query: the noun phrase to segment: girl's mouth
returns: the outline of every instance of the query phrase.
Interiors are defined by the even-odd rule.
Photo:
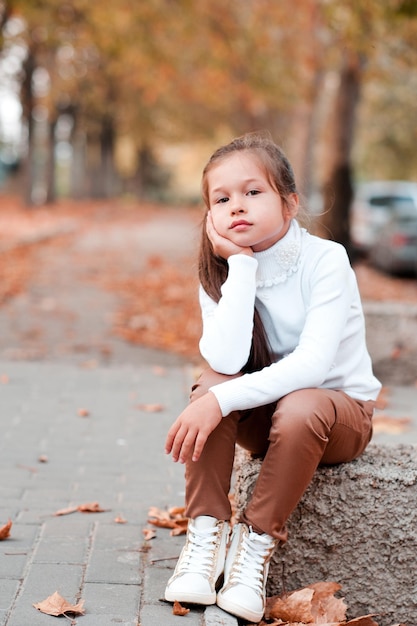
[[[237,220],[231,223],[230,229],[238,231],[245,230],[249,227],[253,225],[252,224],[244,220]]]

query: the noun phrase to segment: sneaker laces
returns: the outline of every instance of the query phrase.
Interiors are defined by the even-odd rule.
[[[240,583],[255,590],[255,591],[263,595],[264,581],[264,568],[275,542],[267,535],[261,535],[249,530],[248,534],[243,534],[241,547],[235,559],[230,576],[230,583],[235,584]]]
[[[193,526],[190,526],[188,536],[187,546],[181,559],[179,567],[178,573],[198,573],[208,577],[212,574],[213,567],[215,563],[215,556],[217,541],[217,535],[219,531],[217,527],[202,529],[197,529]]]

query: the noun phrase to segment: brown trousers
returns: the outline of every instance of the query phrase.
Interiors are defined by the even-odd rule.
[[[264,457],[254,492],[241,518],[257,532],[266,533],[285,543],[287,537],[286,522],[308,486],[318,466],[336,464],[353,460],[364,451],[372,435],[372,418],[375,401],[356,401],[342,391],[317,388],[299,390],[286,395],[276,403],[241,412],[235,411],[224,418],[209,437],[199,461],[188,461],[186,465],[186,514],[191,518],[201,515],[209,515],[222,520],[230,520],[231,510],[229,497],[236,443],[253,454]],[[232,378],[207,368],[192,389],[191,402],[206,393],[209,387]]]

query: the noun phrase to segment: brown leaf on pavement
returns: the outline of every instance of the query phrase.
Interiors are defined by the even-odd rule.
[[[159,412],[163,411],[165,407],[164,406],[163,404],[155,403],[147,403],[143,404],[137,404],[135,408],[142,411],[154,413],[155,412]]]
[[[92,503],[88,503],[80,505],[77,508],[78,511],[84,513],[99,513],[108,511],[110,509],[104,509],[100,506],[98,502],[90,502]]]
[[[179,616],[183,616],[189,613],[191,609],[183,607],[178,601],[174,601],[173,608],[172,613],[173,611],[173,615]]]
[[[186,533],[188,525],[188,518],[184,516],[185,509],[182,507],[174,507],[168,510],[163,510],[156,507],[150,507],[148,514],[148,522],[157,527],[171,529],[171,535],[176,536],[181,535]]]
[[[143,534],[146,541],[150,540],[156,537],[156,531],[153,529],[148,528],[144,528],[142,531]]]
[[[304,588],[293,592],[282,598],[278,597],[275,599],[269,611],[269,617],[277,618],[285,622],[296,623],[303,623],[307,624],[312,623],[314,619],[311,608],[314,591],[308,588]]]
[[[373,424],[373,429],[375,433],[400,434],[407,431],[412,421],[412,417],[398,417],[386,415],[374,415],[372,422]]]
[[[4,540],[10,537],[10,532],[12,525],[12,521],[9,519],[7,523],[1,527],[0,528],[0,541]]]
[[[87,503],[76,506],[69,507],[61,509],[55,512],[53,516],[61,516],[71,514],[76,512],[89,513],[99,513],[108,511],[111,509],[102,509],[98,502],[90,502],[92,503]]]
[[[78,416],[83,417],[88,417],[90,415],[90,411],[88,409],[84,408],[79,408],[77,414],[78,412]]]
[[[335,593],[341,589],[341,585],[335,582],[318,582],[282,596],[275,596],[267,598],[267,604],[265,616],[266,621],[262,621],[259,626],[300,626],[313,624],[323,626],[379,626],[373,619],[376,614],[370,614],[346,621],[347,606],[342,598],[338,599],[334,597]]]
[[[331,622],[344,621],[346,617],[347,606],[342,598],[335,598],[334,594],[341,589],[341,585],[335,582],[318,582],[307,586],[315,591],[314,592],[312,607],[312,613],[319,624],[321,619]]]
[[[83,608],[84,600],[82,600],[76,605],[71,604],[57,592],[56,592],[39,603],[32,605],[37,609],[43,613],[54,616],[64,615],[68,613],[82,615],[85,613],[85,609]]]
[[[73,507],[68,507],[58,510],[54,513],[54,516],[62,516],[66,515],[71,514],[78,511],[78,507],[77,506]]]
[[[334,594],[342,588],[337,582],[318,582],[288,594],[282,597],[269,598],[267,615],[269,617],[293,624],[333,624],[337,626],[345,623],[347,607],[343,599],[334,598]]]
[[[127,520],[121,516],[117,516],[114,518],[114,522],[120,524],[126,524],[127,522]]]

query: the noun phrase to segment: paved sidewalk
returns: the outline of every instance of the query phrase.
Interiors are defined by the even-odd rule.
[[[46,626],[54,620],[31,606],[57,591],[70,602],[85,601],[86,614],[75,619],[79,626],[173,626],[178,625],[237,626],[237,620],[213,606],[207,609],[193,607],[186,617],[173,617],[171,606],[160,599],[185,538],[172,538],[167,530],[159,528],[147,551],[142,531],[146,526],[149,506],[166,507],[183,505],[183,468],[164,455],[162,448],[167,428],[186,402],[192,374],[187,365],[141,364],[136,366],[84,369],[73,364],[12,362],[0,362],[1,441],[0,446],[0,526],[12,519],[11,538],[0,543],[0,626]],[[392,389],[390,415],[416,415],[417,388]],[[53,516],[59,509],[98,501],[105,513],[74,513],[63,516]],[[379,435],[382,441],[417,441],[414,426],[411,431],[395,436]],[[152,413],[147,405],[162,404],[163,410]],[[116,523],[115,517],[125,518],[126,524]],[[44,455],[48,462],[39,462]]]
[[[162,369],[150,364],[91,369],[83,369],[72,364],[12,362],[0,362],[1,437],[0,442],[0,526],[12,519],[11,537],[0,543],[0,626],[47,626],[57,619],[37,611],[33,606],[57,591],[71,603],[84,599],[86,614],[75,619],[79,626],[160,626],[189,625],[234,626],[237,620],[214,607],[207,610],[195,608],[185,617],[173,617],[171,605],[159,600],[185,538],[172,538],[167,530],[159,528],[147,551],[142,531],[146,526],[149,506],[166,507],[183,505],[183,467],[175,464],[163,453],[163,441],[169,425],[187,401],[191,372],[187,366],[172,366]],[[58,509],[97,501],[106,513],[74,513],[63,516],[53,516]],[[162,404],[165,408],[157,412],[141,410],[138,405]],[[128,520],[124,525],[114,521],[118,516]],[[79,415],[80,409],[88,411],[88,416]],[[39,462],[42,456],[47,456],[47,462]]]

